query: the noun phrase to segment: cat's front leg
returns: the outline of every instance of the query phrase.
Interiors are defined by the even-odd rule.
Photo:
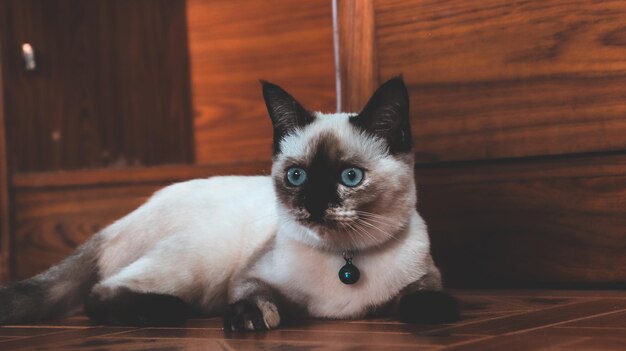
[[[235,302],[228,305],[223,317],[224,330],[229,331],[263,331],[275,329],[280,325],[281,321],[282,305],[282,299],[277,291],[265,283],[257,279],[248,279],[234,289]]]

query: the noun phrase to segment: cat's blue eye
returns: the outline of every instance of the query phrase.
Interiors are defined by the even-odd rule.
[[[307,178],[307,174],[305,170],[301,168],[297,167],[292,167],[288,169],[287,174],[287,179],[290,184],[294,186],[300,186],[306,182]]]
[[[343,170],[341,174],[341,182],[346,186],[350,187],[354,187],[360,184],[363,179],[364,173],[361,169],[355,167],[351,167]]]

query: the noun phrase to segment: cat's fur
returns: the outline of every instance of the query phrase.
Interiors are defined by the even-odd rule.
[[[84,302],[87,314],[99,324],[168,325],[181,323],[191,314],[211,315],[222,313],[226,330],[261,330],[277,328],[286,318],[307,316],[339,319],[392,314],[408,322],[454,320],[458,314],[456,302],[443,293],[440,274],[430,255],[428,234],[424,222],[415,209],[416,195],[407,92],[401,78],[395,78],[383,84],[360,114],[334,114],[310,113],[278,86],[263,81],[263,93],[274,128],[272,175],[251,177],[215,177],[184,182],[164,188],[139,208],[98,233],[71,256],[42,274],[0,289],[0,324],[18,323],[50,318],[67,313]],[[357,284],[345,285],[338,278],[338,271],[345,263],[341,253],[346,250],[354,252],[354,263],[362,272]],[[348,187],[339,183],[339,175],[344,168],[354,166],[364,169],[365,175],[358,187]],[[300,187],[287,183],[286,171],[295,165],[307,170],[308,180]]]

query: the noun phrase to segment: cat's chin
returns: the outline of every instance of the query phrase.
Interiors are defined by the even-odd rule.
[[[366,236],[360,233],[356,232],[344,223],[329,221],[322,223],[303,220],[294,220],[285,228],[285,233],[292,238],[309,246],[328,251],[363,250],[382,245],[388,240]]]
[[[283,219],[280,223],[279,235],[288,237],[309,246],[323,250],[340,252],[346,250],[350,250],[359,251],[381,246],[393,239],[393,237],[380,235],[375,235],[378,233],[365,233],[364,229],[356,230],[359,226],[356,223],[344,220],[340,220],[326,219],[322,221],[313,221],[304,216],[298,216],[283,207],[279,207],[279,213]]]

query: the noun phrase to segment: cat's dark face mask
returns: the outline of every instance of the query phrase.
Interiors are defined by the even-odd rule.
[[[404,84],[400,78],[394,78],[378,89],[361,113],[326,115],[308,112],[290,95],[274,84],[263,82],[263,91],[266,103],[274,128],[273,160],[274,164],[272,174],[278,201],[298,223],[309,228],[332,245],[350,246],[350,242],[377,244],[389,238],[389,232],[399,223],[392,223],[392,211],[405,216],[406,208],[414,208],[414,190],[411,149],[411,137],[408,114],[408,96]]]
[[[302,218],[302,222],[308,224],[315,224],[331,226],[338,226],[329,215],[329,209],[342,207],[343,198],[339,192],[341,187],[346,185],[341,184],[341,175],[343,170],[353,165],[342,160],[342,152],[337,144],[338,140],[331,135],[321,135],[315,143],[312,154],[304,164],[290,166],[285,173],[285,178],[280,187],[282,195],[288,195],[281,198],[291,206],[304,209],[309,215]],[[293,182],[293,170],[296,167],[300,168],[301,176],[307,178],[302,184],[298,185],[299,181]]]

